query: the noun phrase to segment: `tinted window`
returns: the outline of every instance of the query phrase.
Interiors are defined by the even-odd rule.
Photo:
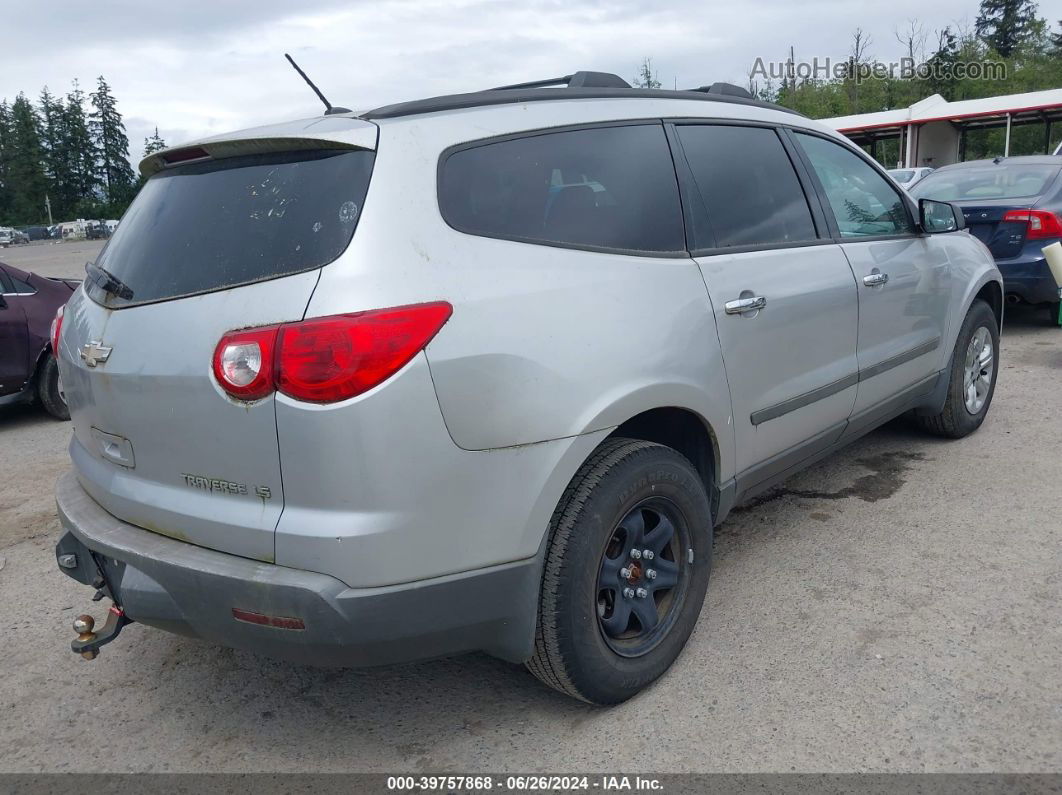
[[[129,301],[106,296],[108,304],[152,301],[210,291],[317,268],[335,259],[350,242],[368,186],[374,155],[365,151],[319,151],[235,157],[185,165],[160,172],[147,181],[96,262],[130,288],[134,296]],[[101,302],[106,297],[95,287],[90,294]]]
[[[36,292],[36,289],[27,282],[16,277],[12,276],[13,290],[15,293],[26,294],[31,294]]]
[[[899,193],[867,162],[844,146],[816,136],[797,133],[796,137],[810,160],[827,196],[842,237],[880,236],[914,233],[913,223]]]
[[[918,198],[929,198],[942,201],[1022,198],[1039,196],[1059,171],[1059,167],[1047,165],[1022,165],[1013,161],[997,165],[971,166],[939,171],[927,176],[912,189],[912,195]]]
[[[704,205],[715,246],[722,247],[777,244],[815,240],[816,232],[806,198],[793,167],[775,130],[756,127],[690,125],[677,128],[684,152],[691,168]],[[698,239],[697,247],[711,246],[711,242]]]
[[[440,207],[449,225],[468,233],[502,238],[627,250],[668,252],[685,250],[684,233],[676,180],[665,134],[661,125],[637,125],[542,134],[458,150],[445,159],[440,182]]]

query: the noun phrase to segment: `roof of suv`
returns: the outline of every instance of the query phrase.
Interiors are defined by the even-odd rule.
[[[688,90],[674,90],[634,88],[616,74],[582,71],[561,77],[468,93],[440,96],[383,106],[359,113],[359,117],[368,120],[392,118],[442,111],[505,104],[525,103],[538,101],[636,98],[690,100],[721,102],[759,107],[800,115],[794,110],[775,104],[755,99],[748,91],[732,84],[720,83]],[[553,87],[564,85],[562,89]]]

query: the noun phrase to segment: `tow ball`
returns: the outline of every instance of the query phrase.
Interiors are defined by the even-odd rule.
[[[100,647],[114,640],[125,626],[133,621],[125,615],[124,609],[115,603],[109,608],[105,624],[99,632],[94,632],[95,621],[93,617],[87,614],[79,616],[73,621],[73,629],[79,636],[70,644],[73,652],[79,654],[86,660],[94,660],[99,654]]]

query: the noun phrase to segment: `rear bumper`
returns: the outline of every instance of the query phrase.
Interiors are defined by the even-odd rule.
[[[1058,288],[1044,257],[997,261],[997,266],[1003,275],[1005,293],[1016,295],[1030,303],[1041,303],[1059,301]]]
[[[112,592],[132,620],[164,630],[303,663],[323,665],[364,666],[394,663],[480,650],[517,663],[531,657],[541,568],[540,557],[465,573],[388,587],[354,589],[327,575],[263,563],[195,546],[124,523],[105,511],[81,487],[71,471],[58,480],[55,496],[64,533],[56,548],[57,555],[75,554],[77,566],[59,569],[79,582],[90,584],[103,573]],[[305,629],[284,629],[239,621],[232,616],[233,607],[265,615],[302,619]]]

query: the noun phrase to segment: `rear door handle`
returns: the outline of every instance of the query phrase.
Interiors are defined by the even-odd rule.
[[[888,282],[889,278],[887,273],[871,273],[863,278],[864,285],[870,287],[883,285]]]
[[[726,314],[741,314],[762,309],[766,306],[767,300],[765,296],[752,296],[754,297],[743,298],[731,301],[725,303],[724,307]]]

